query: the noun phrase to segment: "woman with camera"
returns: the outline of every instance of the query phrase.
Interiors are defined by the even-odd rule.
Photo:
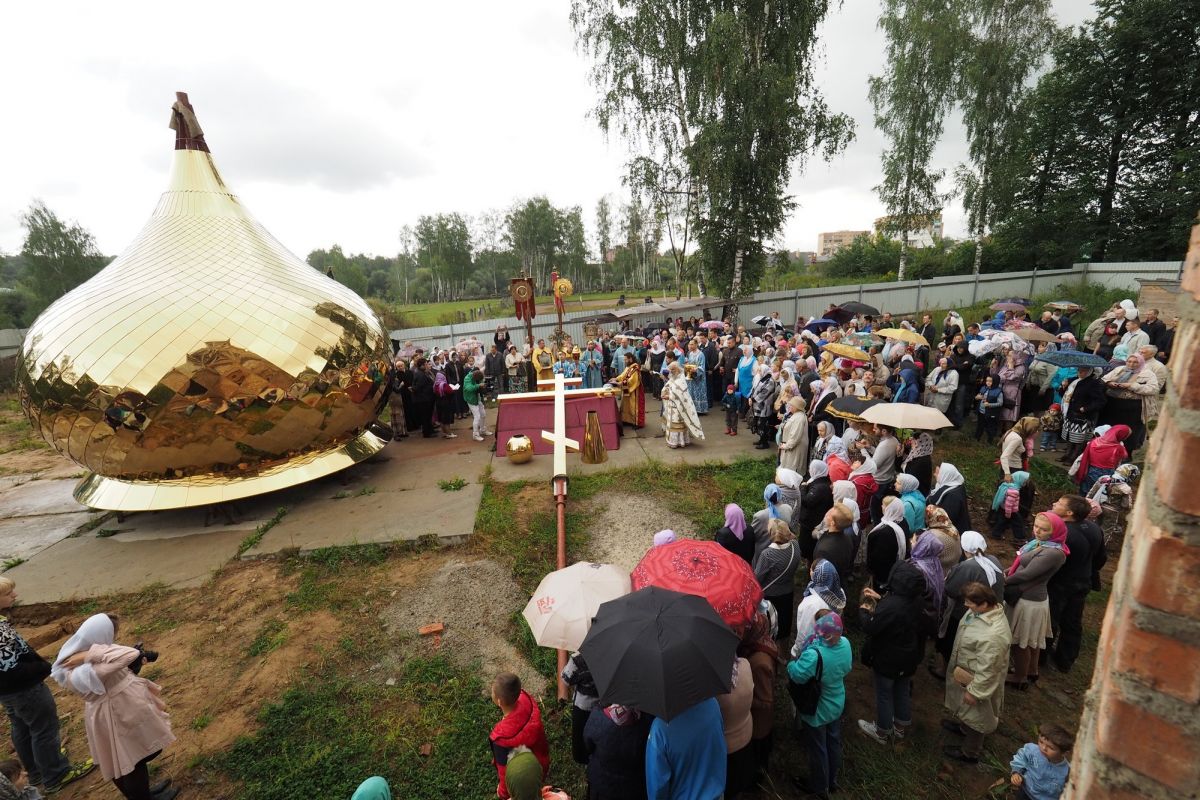
[[[87,619],[61,649],[51,674],[58,683],[79,693],[85,700],[85,728],[90,752],[105,778],[112,781],[127,800],[171,800],[179,792],[166,781],[150,787],[147,764],[161,753],[162,749],[175,740],[158,685],[136,675],[143,664],[157,659],[157,652],[114,644],[119,622],[114,615],[98,614]]]

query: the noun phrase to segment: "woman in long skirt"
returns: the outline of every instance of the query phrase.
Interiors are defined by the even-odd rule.
[[[686,365],[694,367],[687,379],[687,387],[697,414],[706,414],[709,408],[704,355],[699,351],[697,342],[694,338],[688,345],[688,351],[684,359]]]

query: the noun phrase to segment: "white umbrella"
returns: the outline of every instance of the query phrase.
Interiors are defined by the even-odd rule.
[[[548,573],[542,581],[522,612],[539,646],[568,650],[577,650],[588,632],[592,620],[601,604],[630,593],[631,585],[629,573],[611,564],[579,562],[563,569]]]
[[[867,409],[861,414],[862,420],[891,427],[919,430],[933,430],[948,427],[953,427],[953,423],[938,409],[912,403],[883,403]]]

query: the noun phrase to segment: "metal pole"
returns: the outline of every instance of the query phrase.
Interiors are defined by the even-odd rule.
[[[555,476],[552,483],[556,509],[557,533],[557,568],[562,569],[567,566],[566,549],[565,518],[565,508],[567,493],[567,478],[563,476]],[[558,700],[567,700],[569,696],[568,688],[561,676],[567,664],[567,652],[561,649],[557,651],[558,681]]]
[[[922,291],[923,279],[918,278],[917,284],[916,311],[921,311],[923,307],[921,302],[922,296]]]
[[[1033,297],[1036,292],[1036,285],[1038,270],[1039,269],[1035,266],[1032,274],[1029,293],[1031,298]]]

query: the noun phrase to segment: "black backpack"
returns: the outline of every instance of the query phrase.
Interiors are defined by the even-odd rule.
[[[821,683],[823,672],[823,661],[819,648],[817,654],[817,666],[814,676],[804,683],[799,683],[793,680],[789,676],[787,684],[789,693],[799,714],[811,715],[815,713],[820,700],[822,687]]]

